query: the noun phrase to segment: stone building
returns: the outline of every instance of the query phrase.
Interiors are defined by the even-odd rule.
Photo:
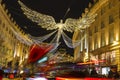
[[[118,67],[118,71],[120,71],[120,0],[93,0],[95,1],[93,5],[89,6],[88,10],[89,9],[91,13],[97,13],[97,16],[95,20],[90,26],[90,27],[85,30],[88,31],[84,34],[87,34],[87,38],[86,36],[87,41],[87,47],[85,47],[86,44],[85,44],[85,40],[83,39],[80,45],[80,46],[79,46],[75,49],[74,56],[78,56],[74,59],[79,61],[81,56],[83,58],[82,60],[84,63],[85,54],[87,51],[88,49],[88,61],[95,61],[97,62],[93,65],[98,65],[102,67],[103,68],[110,67],[112,65],[116,65]],[[80,39],[84,36],[82,35],[80,36],[78,35],[82,33],[79,31],[78,31],[74,34],[73,38]],[[85,46],[81,46],[82,45],[84,45]]]
[[[13,69],[18,62],[20,64],[17,64],[21,67],[23,63],[27,57],[29,52],[29,49],[30,45],[26,43],[28,42],[32,42],[31,41],[27,36],[19,27],[15,22],[11,16],[8,12],[8,11],[9,10],[5,9],[5,5],[0,2],[0,58],[1,56],[0,61],[0,66],[9,67],[13,67]],[[12,62],[12,64],[8,64],[11,62]],[[26,39],[27,42],[25,42]]]

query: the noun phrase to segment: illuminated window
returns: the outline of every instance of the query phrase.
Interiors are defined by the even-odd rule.
[[[106,57],[105,55],[106,59],[106,64],[110,64],[111,63],[110,56],[110,52],[106,52]]]
[[[116,58],[115,51],[112,51],[110,55],[111,61],[111,62],[115,62],[116,61],[115,58]]]

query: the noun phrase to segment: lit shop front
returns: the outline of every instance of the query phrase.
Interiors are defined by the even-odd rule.
[[[95,66],[98,73],[102,74],[103,75],[108,75],[108,73],[110,69],[111,66],[116,66],[119,72],[120,65],[119,67],[119,58],[120,60],[119,56],[120,58],[119,54],[119,50],[112,50],[114,51],[110,51],[102,53],[98,55],[92,56],[90,60],[95,62],[93,63],[95,64],[91,64],[91,66]]]

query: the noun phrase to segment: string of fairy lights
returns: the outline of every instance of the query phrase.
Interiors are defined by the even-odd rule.
[[[82,18],[74,19],[70,18],[66,19],[66,20],[63,24],[63,20],[60,20],[60,23],[56,23],[53,17],[42,13],[36,11],[29,8],[23,3],[19,0],[18,2],[20,5],[23,12],[27,17],[27,18],[36,23],[42,28],[45,28],[47,30],[53,30],[57,31],[56,36],[52,39],[54,39],[54,43],[58,44],[61,37],[61,35],[68,47],[73,48],[74,48],[80,44],[81,40],[76,41],[72,42],[72,39],[67,36],[68,35],[63,32],[66,31],[67,31],[72,33],[77,30],[84,30],[88,27],[91,26],[89,25],[95,21],[95,16],[96,18],[97,14],[89,14],[91,13],[87,10],[85,10],[85,14],[81,16],[83,17]],[[37,37],[31,36],[31,40],[32,38],[37,43],[40,44],[38,43],[42,41],[40,40],[44,38],[42,37],[44,37],[45,40],[49,38],[47,38],[52,33],[49,33],[46,38],[45,36],[44,36],[41,37]],[[86,36],[85,34],[84,36]]]

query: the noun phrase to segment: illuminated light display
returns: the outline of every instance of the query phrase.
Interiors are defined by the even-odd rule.
[[[91,60],[93,61],[82,63],[77,63],[77,65],[88,64],[93,64],[98,63],[105,62],[105,60]]]
[[[66,44],[69,48],[74,48],[80,44],[81,42],[81,40],[80,40],[73,42],[64,32],[64,31],[71,32],[71,33],[77,30],[83,31],[84,30],[88,27],[91,26],[89,25],[95,21],[95,16],[96,18],[97,14],[93,14],[89,13],[88,9],[87,11],[86,9],[85,14],[82,15],[82,18],[75,19],[69,18],[65,20],[67,21],[63,22],[63,20],[59,20],[61,21],[58,23],[56,23],[53,17],[49,15],[44,14],[36,11],[29,8],[23,3],[19,0],[18,1],[19,5],[20,3],[21,8],[23,11],[23,12],[27,17],[29,19],[32,21],[37,23],[41,28],[45,28],[47,30],[54,30],[56,31],[57,29],[57,33],[55,38],[56,42],[56,44],[58,44],[61,37],[61,35],[63,39]],[[37,42],[35,43],[40,42],[42,41],[35,40],[34,37],[32,37],[34,41],[35,41]],[[44,39],[48,38],[48,36],[46,37],[44,37]]]
[[[43,57],[44,55],[52,49],[52,45],[39,45],[35,44],[31,46],[30,53],[28,59],[28,63],[31,63],[36,61]]]
[[[74,77],[68,78],[56,77],[56,80],[112,80],[114,79],[102,78],[88,78],[90,77],[86,78],[72,78]]]
[[[41,63],[48,60],[48,57],[43,57],[42,59],[38,60],[38,63]]]
[[[38,77],[36,78],[28,78],[25,80],[49,80],[43,77]]]

